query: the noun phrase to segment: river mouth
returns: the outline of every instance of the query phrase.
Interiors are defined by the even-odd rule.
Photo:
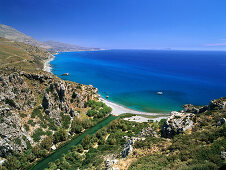
[[[118,118],[118,116],[115,116],[111,115],[109,116],[94,126],[89,129],[88,128],[85,132],[78,136],[73,139],[51,154],[45,158],[39,161],[31,168],[29,169],[35,170],[39,170],[43,169],[48,168],[48,164],[51,162],[53,162],[62,157],[63,154],[68,152],[71,148],[73,146],[75,146],[81,143],[82,139],[87,135],[91,135],[95,133],[100,129],[104,127],[110,123],[112,121]]]

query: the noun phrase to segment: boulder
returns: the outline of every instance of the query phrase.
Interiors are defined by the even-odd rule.
[[[225,124],[226,120],[225,118],[221,118],[217,123],[217,124],[215,125],[220,126],[224,124]]]
[[[131,154],[133,150],[133,146],[130,144],[130,140],[128,140],[124,147],[123,151],[122,152],[122,157],[124,158]]]
[[[191,104],[186,104],[182,106],[184,108],[183,112],[196,114],[201,113],[202,113],[208,110],[208,105],[203,106],[199,107],[195,106]]]
[[[226,161],[226,152],[225,151],[221,151],[221,156],[220,157],[224,160]]]
[[[190,129],[192,128],[194,123],[193,120],[193,119],[195,116],[194,114],[190,113],[189,114],[177,112],[172,112],[172,114],[171,115],[163,125],[161,131],[161,136],[167,138],[171,138],[175,135],[183,132],[188,129]]]

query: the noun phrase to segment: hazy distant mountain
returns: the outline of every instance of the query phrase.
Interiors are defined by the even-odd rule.
[[[1,37],[18,42],[22,42],[27,44],[43,48],[47,50],[53,52],[65,51],[69,51],[88,50],[98,50],[98,48],[92,48],[82,47],[75,45],[68,44],[59,42],[52,41],[40,42],[25,34],[11,27],[6,25],[0,24],[0,37]]]
[[[87,50],[99,50],[99,48],[93,48],[83,47],[75,45],[73,45],[65,43],[53,41],[49,40],[51,41],[48,41],[42,42],[46,45],[51,47],[47,50],[52,51],[72,51]]]
[[[6,25],[0,24],[0,37],[1,37],[11,40],[19,42],[23,42],[27,44],[36,46],[41,47],[46,49],[50,48],[50,47],[36,40],[31,37],[26,35],[11,27]]]

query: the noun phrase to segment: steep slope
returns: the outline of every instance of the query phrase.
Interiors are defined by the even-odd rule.
[[[25,159],[29,159],[30,163],[22,168],[27,169],[30,165],[38,159],[46,156],[62,143],[69,140],[75,135],[95,124],[99,120],[88,118],[85,114],[88,109],[84,103],[97,97],[97,89],[91,86],[84,85],[77,83],[62,80],[53,74],[42,71],[43,65],[43,60],[47,59],[50,55],[50,53],[40,48],[20,42],[15,42],[4,38],[0,38],[0,129],[0,170],[1,168],[2,161],[11,160],[12,156],[16,157],[24,152],[33,157],[28,157]],[[79,132],[78,130],[69,133],[72,127],[77,128],[75,121],[81,123]],[[10,166],[6,169],[16,169],[10,165]],[[13,162],[18,165],[16,161],[8,161]]]

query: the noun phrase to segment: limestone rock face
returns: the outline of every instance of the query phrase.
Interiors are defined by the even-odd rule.
[[[5,157],[13,152],[21,152],[28,147],[27,146],[26,142],[30,142],[33,146],[38,144],[38,142],[34,142],[31,137],[38,128],[42,128],[43,132],[47,130],[40,124],[45,121],[46,125],[50,119],[54,122],[56,126],[61,126],[62,118],[61,114],[70,114],[72,118],[80,113],[76,111],[84,107],[84,103],[89,100],[96,98],[98,95],[98,90],[92,86],[88,86],[73,82],[62,80],[50,73],[38,72],[40,73],[29,73],[8,68],[8,69],[0,70],[0,157]],[[40,114],[43,116],[49,116],[45,120],[41,120],[39,116]],[[39,115],[32,115],[36,109],[39,109]],[[33,122],[33,125],[28,122]]]
[[[170,138],[177,134],[181,133],[188,129],[191,129],[193,126],[194,122],[193,121],[193,117],[194,119],[195,115],[191,113],[189,114],[182,113],[178,112],[172,112],[172,114],[167,120],[162,127],[161,132],[161,136],[163,137]]]
[[[209,104],[209,109],[211,110],[215,109],[220,110],[226,109],[226,98],[219,98],[221,99],[211,100]]]
[[[15,72],[16,73],[12,73],[4,78],[4,81],[0,81],[0,104],[2,105],[6,105],[12,110],[25,110],[34,108],[35,100],[34,96],[33,96],[32,92],[29,88],[27,84],[24,80],[20,74]]]
[[[133,149],[133,145],[132,147],[133,143],[133,140],[127,140],[127,142],[124,146],[124,148],[122,152],[122,157],[124,158],[132,153]]]
[[[21,124],[20,118],[15,114],[11,112],[9,108],[0,107],[0,119],[1,117],[0,124],[0,130],[1,128],[0,135],[0,157],[5,157],[8,155],[9,155],[14,152],[20,152],[25,149],[27,148],[26,141],[23,139],[30,139],[30,137],[23,128]]]

